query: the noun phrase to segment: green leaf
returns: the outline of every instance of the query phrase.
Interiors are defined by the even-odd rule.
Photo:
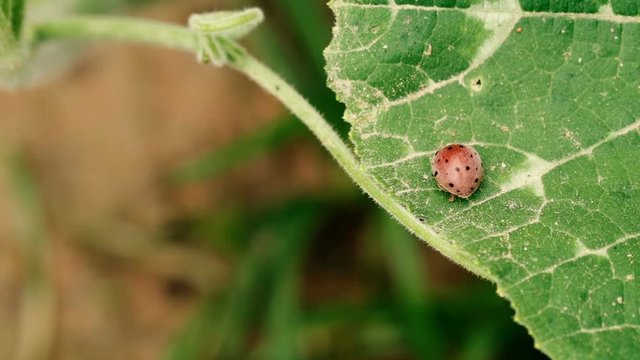
[[[325,52],[330,85],[347,107],[345,118],[352,126],[350,136],[363,168],[395,199],[419,219],[434,237],[427,240],[439,246],[446,244],[465,257],[452,259],[468,265],[468,259],[497,283],[499,293],[510,300],[516,312],[516,320],[527,327],[541,350],[557,359],[630,359],[640,351],[640,79],[640,0],[526,0],[478,1],[454,0],[334,0],[330,5],[336,16],[333,41]],[[450,203],[430,177],[430,159],[439,147],[458,142],[473,145],[484,159],[485,181],[471,198]]]

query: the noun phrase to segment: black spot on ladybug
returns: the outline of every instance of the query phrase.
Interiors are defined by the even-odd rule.
[[[479,181],[479,179],[477,178],[473,181],[476,183],[480,182]]]
[[[437,163],[440,163],[440,159],[439,160],[438,158]]]
[[[445,159],[445,163],[448,163],[450,161],[447,159]]]
[[[438,171],[435,171],[433,175],[434,177],[438,175]]]
[[[454,148],[452,146],[447,146],[449,147],[446,149],[451,150]]]
[[[460,193],[460,190],[456,190],[457,193]]]
[[[470,154],[470,157],[473,158],[473,154]]]
[[[469,171],[471,169],[469,168],[471,167],[467,166],[465,167],[466,171]]]
[[[459,172],[460,170],[459,166],[458,168],[457,166],[455,169],[456,172]]]
[[[450,186],[448,187],[452,187],[455,185],[452,183],[447,184]]]
[[[470,190],[473,191],[476,189],[473,187],[471,187]]]
[[[464,145],[459,145],[459,148],[464,148]]]

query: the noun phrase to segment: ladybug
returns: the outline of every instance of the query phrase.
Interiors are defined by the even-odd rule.
[[[471,146],[459,144],[450,144],[445,146],[436,152],[431,162],[432,171],[432,175],[441,189],[451,193],[450,202],[454,202],[455,196],[462,198],[467,198],[473,194],[478,188],[483,178],[483,168],[480,156],[476,150]]]

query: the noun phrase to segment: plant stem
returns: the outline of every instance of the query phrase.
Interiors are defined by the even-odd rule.
[[[489,279],[493,278],[475,259],[456,245],[441,237],[418,219],[391,196],[361,167],[351,150],[328,123],[293,87],[231,40],[226,40],[238,54],[231,56],[230,66],[243,73],[279,100],[309,128],[353,180],[370,196],[409,230],[445,255],[475,273]],[[187,28],[158,22],[114,17],[83,16],[56,20],[36,25],[34,32],[35,44],[46,40],[79,39],[104,39],[143,43],[195,52],[199,51],[196,34]]]
[[[198,50],[197,35],[189,28],[161,22],[121,17],[97,16],[77,16],[63,18],[37,24],[33,30],[34,46],[46,41],[68,39],[89,40],[112,40],[147,44],[161,47],[194,52]]]

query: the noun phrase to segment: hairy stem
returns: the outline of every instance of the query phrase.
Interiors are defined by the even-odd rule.
[[[279,100],[309,128],[353,180],[369,195],[408,229],[439,251],[478,275],[488,278],[492,278],[469,254],[440,236],[422,223],[391,196],[384,191],[378,184],[360,165],[351,150],[322,116],[289,84],[262,63],[248,54],[236,43],[228,39],[226,50],[234,50],[230,60],[230,66],[243,73]],[[143,43],[195,52],[199,50],[196,34],[188,28],[157,22],[123,18],[105,17],[73,17],[40,24],[36,26],[34,34],[35,43],[51,40],[74,39],[103,39]]]
[[[68,17],[38,24],[33,28],[34,46],[46,41],[75,39],[82,40],[112,40],[147,44],[156,46],[193,52],[197,51],[198,47],[196,34],[189,28],[161,22],[121,17],[97,16],[78,16],[76,17]]]

